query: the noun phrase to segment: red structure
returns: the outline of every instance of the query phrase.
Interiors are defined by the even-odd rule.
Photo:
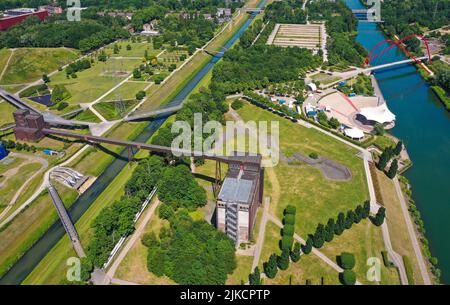
[[[427,50],[427,54],[429,58],[431,65],[432,63],[432,57],[430,51],[428,42],[426,38],[420,35],[416,34],[412,34],[412,35],[407,36],[400,40],[396,40],[388,39],[381,41],[376,45],[372,48],[371,52],[368,55],[365,60],[365,65],[367,65],[374,59],[381,56],[385,53],[390,50],[396,46],[403,50],[408,56],[416,61],[416,63],[420,63],[420,61],[415,57],[404,47],[402,43],[407,40],[413,38],[417,38],[423,41],[425,44]],[[391,45],[375,55],[372,54],[377,50],[378,47],[385,43],[389,43]]]
[[[45,135],[42,130],[49,126],[45,122],[43,116],[38,114],[32,114],[29,110],[25,109],[19,109],[13,113],[14,118],[16,125],[14,129],[15,134],[18,141],[32,142],[36,142],[43,138]]]
[[[46,19],[49,15],[48,11],[44,10],[36,12],[15,16],[7,17],[0,19],[0,31],[2,31],[6,30],[15,25],[22,22],[23,21],[27,18],[31,16],[36,16],[42,21]]]

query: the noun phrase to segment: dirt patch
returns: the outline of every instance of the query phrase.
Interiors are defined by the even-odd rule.
[[[309,157],[297,152],[292,155],[292,157],[287,157],[282,155],[280,159],[284,162],[288,164],[292,165],[299,161],[307,164],[316,168],[320,170],[326,178],[330,180],[341,181],[348,181],[353,177],[349,168],[330,159],[324,157],[320,157],[316,159],[313,159]]]

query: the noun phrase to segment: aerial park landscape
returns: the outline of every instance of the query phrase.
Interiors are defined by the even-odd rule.
[[[143,7],[130,1],[123,7],[110,7],[102,1],[81,12],[82,22],[67,23],[55,4],[44,0],[37,11],[4,6],[5,21],[16,13],[32,15],[0,33],[0,137],[0,284],[51,285],[91,284],[98,285],[395,285],[423,285],[448,284],[450,271],[450,249],[447,242],[449,209],[445,175],[450,165],[448,97],[448,8],[433,0],[434,19],[406,25],[397,18],[414,0],[399,6],[392,0],[381,3],[381,21],[371,21],[371,4],[355,0],[329,1],[274,0],[224,1],[213,5],[206,1],[197,8],[184,3],[174,7],[158,1]],[[43,26],[69,32],[72,26],[87,27],[78,45],[41,39],[40,31]],[[180,138],[179,122],[184,122],[189,130],[188,147],[174,146]],[[199,138],[195,138],[197,115],[201,125],[216,124]],[[29,26],[37,41],[16,40]],[[45,21],[33,18],[41,9],[50,12]],[[211,151],[197,149],[213,138]],[[88,35],[90,23],[96,25],[98,34]],[[269,132],[262,137],[263,125],[268,122]]]

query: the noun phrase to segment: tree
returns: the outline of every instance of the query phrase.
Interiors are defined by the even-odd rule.
[[[294,234],[294,226],[290,224],[286,224],[286,226],[285,224],[282,231],[283,235],[284,236],[291,236],[291,238]]]
[[[128,51],[132,50],[132,48],[130,44],[127,44],[126,49]]]
[[[255,267],[254,272],[249,275],[249,284],[252,285],[261,285],[261,278],[260,271],[258,267]]]
[[[346,252],[342,252],[339,258],[339,265],[344,269],[349,270],[354,268],[356,261],[355,263],[355,258],[353,254],[351,253]]]
[[[295,223],[295,215],[290,214],[286,214],[284,218],[284,222],[285,226],[287,224],[294,225]]]
[[[142,238],[141,237],[141,242],[145,247],[150,248],[156,247],[159,246],[159,242],[154,232],[150,232],[152,233],[148,233],[144,234]]]
[[[344,226],[346,230],[351,228],[353,224],[355,219],[355,215],[353,211],[349,210],[351,211],[348,211],[346,217]]]
[[[396,174],[397,176],[398,167],[398,163],[397,159],[394,159],[391,164],[388,173],[387,171],[387,176],[391,179],[395,178]]]
[[[148,270],[154,274],[159,277],[164,275],[164,270],[166,258],[166,252],[160,248],[154,248],[150,251],[148,251],[147,260],[147,266]]]
[[[368,217],[369,217],[370,213],[370,203],[369,201],[365,201],[364,203],[363,210],[362,218],[364,218],[364,219]]]
[[[159,210],[159,217],[162,219],[167,219],[167,220],[174,216],[175,212],[173,208],[169,205],[164,203],[160,205]]]
[[[280,270],[286,270],[289,266],[290,255],[290,251],[288,250],[283,250],[281,255],[277,257],[277,265]]]
[[[393,151],[394,154],[398,156],[398,154],[399,156],[403,148],[403,144],[402,141],[399,141],[396,145]]]
[[[43,83],[49,83],[50,81],[50,79],[47,74],[45,74],[42,76],[42,80],[45,82]]]
[[[341,273],[340,274],[340,279],[342,284],[345,285],[354,285],[356,282],[356,277],[355,273],[351,270],[345,270]]]
[[[136,94],[136,98],[137,100],[141,100],[144,99],[145,95],[146,97],[146,92],[141,90],[142,91],[140,91]]]
[[[276,275],[278,270],[277,263],[277,256],[276,254],[272,254],[269,258],[269,260],[263,264],[264,273],[265,273],[267,277],[271,279],[275,278]]]
[[[113,54],[114,53],[115,54],[119,54],[120,50],[118,44],[114,44]]]
[[[370,218],[373,224],[377,226],[381,226],[383,224],[385,217],[385,209],[384,207],[380,207],[377,212],[376,215]]]
[[[231,107],[232,109],[237,110],[243,107],[244,105],[242,101],[240,100],[236,100],[231,103]]]
[[[314,235],[313,236],[313,246],[316,248],[321,248],[323,245],[325,241],[324,238],[324,226],[321,224],[319,224]]]
[[[301,254],[301,247],[300,243],[296,242],[295,243],[293,249],[290,254],[291,260],[294,262],[296,262],[300,260]]]
[[[138,68],[135,68],[133,71],[133,78],[136,79],[140,79],[142,77],[141,72]]]
[[[91,261],[87,258],[81,258],[81,268],[80,277],[81,281],[86,282],[90,280],[92,271],[94,270],[94,267]]]
[[[335,232],[335,224],[334,219],[330,218],[328,222],[326,227],[325,228],[325,232],[324,238],[326,242],[330,242],[333,240]]]
[[[355,214],[354,221],[356,224],[360,222],[361,221],[363,217],[364,211],[363,207],[360,205],[358,205],[355,210],[354,216]]]
[[[295,215],[296,213],[296,207],[292,205],[287,205],[284,211],[285,216],[287,214]]]
[[[304,254],[308,254],[311,253],[313,245],[313,241],[311,237],[310,235],[306,241],[305,245],[302,245],[302,251]]]
[[[345,228],[345,217],[344,213],[340,212],[338,215],[338,217],[337,221],[335,225],[335,228],[334,233],[339,236],[340,235],[342,234]]]
[[[378,162],[377,164],[377,168],[382,171],[383,171],[390,159],[390,158],[389,154],[387,150],[384,150],[380,157]]]

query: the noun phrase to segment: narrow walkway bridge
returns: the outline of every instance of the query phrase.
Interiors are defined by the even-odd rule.
[[[72,243],[73,247],[75,251],[79,257],[86,257],[85,253],[80,242],[78,234],[66,209],[65,208],[63,203],[58,193],[54,187],[49,183],[48,190],[50,195],[53,203],[57,211],[64,228],[68,235]]]
[[[137,120],[154,117],[170,115],[176,112],[182,108],[182,104],[180,105],[174,106],[155,110],[139,112],[131,114],[122,119],[124,120],[122,121],[130,121]]]

